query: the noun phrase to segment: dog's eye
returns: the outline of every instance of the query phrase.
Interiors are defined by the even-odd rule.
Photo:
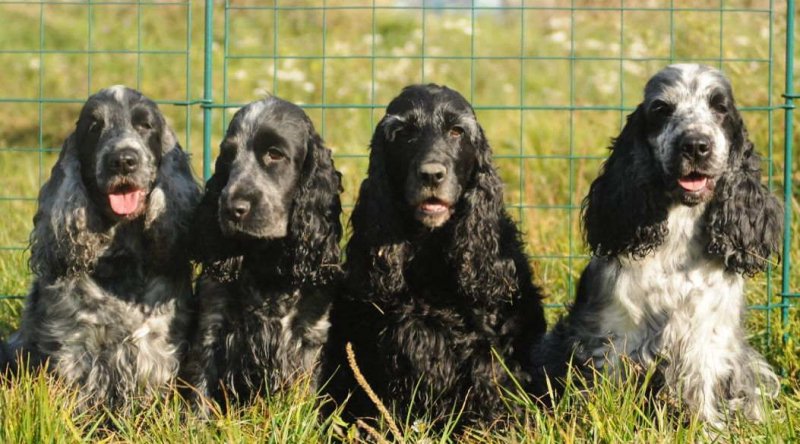
[[[90,124],[88,129],[89,133],[96,134],[100,132],[103,128],[103,122],[99,120],[93,120]]]
[[[709,102],[711,107],[715,110],[720,113],[727,113],[728,109],[724,96],[718,94],[712,97]]]
[[[652,103],[650,109],[651,113],[655,114],[662,117],[669,117],[674,111],[674,107],[670,104],[661,100],[657,100]]]
[[[464,129],[458,126],[454,126],[450,128],[449,133],[449,137],[454,138],[458,138],[462,137],[464,133]]]
[[[144,130],[148,130],[148,131],[153,129],[152,125],[148,122],[144,121],[142,122],[138,122],[134,125],[137,129]]]
[[[285,158],[286,156],[281,151],[274,147],[271,147],[266,150],[266,158],[270,161],[279,161]]]
[[[404,140],[407,142],[411,142],[414,138],[414,134],[412,129],[404,126],[396,129],[392,132],[392,136],[391,140],[398,140],[396,139]]]

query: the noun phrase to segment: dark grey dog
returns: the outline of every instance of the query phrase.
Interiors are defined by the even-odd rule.
[[[7,360],[19,355],[37,365],[49,359],[49,368],[69,382],[81,385],[85,404],[123,405],[137,396],[149,396],[166,389],[177,374],[189,318],[186,309],[191,293],[191,269],[186,246],[189,219],[200,197],[199,189],[192,177],[187,155],[182,151],[156,104],[135,90],[116,85],[91,96],[83,107],[75,130],[65,142],[51,176],[41,190],[31,238],[30,265],[35,277],[20,327],[7,344]]]
[[[330,150],[325,147],[307,115],[298,107],[275,96],[249,104],[236,113],[221,144],[214,175],[209,181],[195,220],[196,256],[205,268],[196,288],[200,306],[196,334],[187,365],[187,378],[201,394],[221,402],[227,395],[243,403],[260,393],[275,391],[305,375],[314,375],[320,350],[327,337],[329,305],[340,275],[339,246],[342,230],[340,222],[340,174],[335,170]]]

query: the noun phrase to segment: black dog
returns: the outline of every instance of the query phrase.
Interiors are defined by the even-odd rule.
[[[334,168],[330,150],[325,147],[306,114],[299,107],[280,99],[272,97],[250,104],[236,113],[221,145],[214,176],[207,183],[206,192],[196,215],[196,255],[205,268],[196,288],[200,304],[197,329],[186,371],[187,380],[202,393],[221,402],[226,392],[240,401],[246,401],[263,391],[272,392],[306,374],[314,374],[321,347],[327,336],[330,301],[340,274],[338,243],[341,237],[340,175]]]
[[[75,129],[65,142],[49,181],[41,188],[31,241],[31,267],[35,277],[19,330],[10,340],[11,352],[24,351],[33,365],[49,359],[49,368],[66,380],[80,386],[84,405],[124,406],[137,397],[165,392],[178,374],[179,364],[188,344],[185,336],[190,321],[191,265],[186,251],[190,220],[201,193],[192,176],[188,159],[155,103],[137,91],[117,85],[92,95],[83,107]]]
[[[353,235],[347,247],[346,289],[334,304],[325,373],[331,380],[328,391],[339,404],[351,393],[345,414],[349,418],[375,415],[372,404],[355,382],[344,357],[345,343],[352,342],[360,369],[381,399],[393,406],[397,415],[404,418],[410,407],[413,417],[428,415],[437,419],[462,410],[466,422],[496,419],[507,411],[501,398],[504,389],[512,389],[512,375],[523,385],[530,379],[523,370],[528,352],[545,328],[539,290],[535,287],[517,228],[504,210],[501,181],[491,163],[491,151],[470,104],[458,92],[436,85],[409,86],[390,103],[372,138],[369,171],[352,216]],[[510,375],[500,364],[504,360]]]

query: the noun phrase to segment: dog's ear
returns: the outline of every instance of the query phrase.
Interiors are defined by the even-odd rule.
[[[728,171],[720,177],[716,185],[714,196],[706,212],[706,225],[710,239],[708,251],[723,258],[727,269],[751,276],[765,269],[772,256],[779,253],[783,228],[783,209],[781,203],[761,182],[760,157],[749,140],[747,130],[739,113],[734,108],[727,117],[728,133],[731,142]]]
[[[76,134],[72,133],[64,143],[57,162],[52,169],[50,177],[39,192],[38,208],[33,220],[34,228],[30,236],[31,255],[29,261],[29,265],[34,274],[40,277],[51,277],[90,270],[96,260],[110,241],[109,235],[105,234],[106,225],[99,211],[90,198],[81,176],[81,163],[79,157]]]
[[[404,237],[401,217],[390,189],[386,161],[387,130],[386,132],[387,117],[384,117],[375,129],[370,146],[369,167],[367,177],[361,185],[357,202],[351,216],[351,222],[353,233],[346,250],[347,256],[346,266],[351,276],[350,282],[371,282],[377,289],[376,294],[392,295],[402,291],[406,285],[402,267],[406,260],[408,244]],[[369,273],[363,276],[353,276],[354,273]]]
[[[292,251],[285,256],[291,259],[291,274],[297,284],[303,283],[317,286],[330,283],[340,271],[340,252],[339,243],[342,234],[340,194],[342,190],[340,173],[335,170],[331,152],[324,144],[309,122],[307,151],[299,186],[294,197],[289,225],[290,229],[287,246]]]
[[[173,132],[168,126],[164,125],[161,137],[163,148],[155,185],[148,199],[148,207],[145,217],[145,227],[151,250],[159,263],[165,266],[175,263],[181,263],[188,258],[187,250],[191,243],[189,239],[189,229],[193,213],[200,199],[200,190],[192,174],[189,157],[181,148]]]
[[[514,223],[507,214],[504,207],[502,182],[491,161],[492,151],[481,126],[477,125],[477,135],[474,139],[477,150],[476,162],[472,181],[456,208],[454,231],[452,238],[454,243],[450,249],[450,260],[456,267],[458,275],[457,281],[462,293],[471,297],[477,301],[490,302],[498,295],[508,297],[519,290],[517,272],[526,273],[527,267],[517,262],[511,251],[502,251],[503,246],[519,243],[518,232]]]
[[[663,189],[655,160],[645,138],[645,109],[641,104],[628,118],[622,132],[613,142],[611,155],[605,162],[599,175],[593,182],[583,204],[583,227],[588,244],[595,255],[603,256],[629,253],[636,257],[642,257],[662,243],[667,233],[666,223],[667,213],[666,196],[658,191]]]

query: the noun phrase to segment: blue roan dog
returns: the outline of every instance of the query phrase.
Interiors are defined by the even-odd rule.
[[[702,419],[719,424],[726,411],[741,410],[749,419],[760,420],[764,415],[762,395],[776,396],[779,382],[766,360],[747,344],[741,318],[745,309],[744,278],[765,268],[768,260],[779,248],[782,219],[781,205],[760,182],[760,161],[734,103],[730,82],[718,70],[698,65],[672,65],[657,73],[645,86],[645,97],[613,144],[613,150],[599,177],[593,183],[584,204],[584,229],[594,256],[582,275],[575,305],[532,355],[538,369],[538,394],[545,394],[544,373],[555,380],[564,376],[569,362],[583,369],[602,368],[613,374],[618,369],[622,355],[643,366],[656,364],[662,385]]]
[[[134,90],[118,86],[102,90],[88,99],[83,108],[75,130],[66,140],[51,176],[41,190],[31,238],[31,267],[35,277],[19,330],[11,338],[0,360],[11,360],[20,355],[35,365],[49,360],[49,368],[69,382],[81,386],[82,405],[122,406],[141,395],[147,397],[168,389],[178,371],[189,321],[187,305],[192,295],[191,270],[187,249],[188,223],[201,194],[191,174],[187,155],[182,151],[156,104]]]

